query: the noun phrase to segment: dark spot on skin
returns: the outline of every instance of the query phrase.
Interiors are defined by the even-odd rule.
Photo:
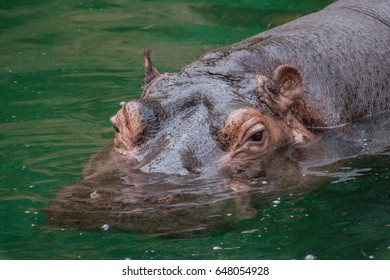
[[[154,136],[154,134],[158,131],[160,127],[162,122],[169,116],[161,105],[161,103],[154,98],[145,98],[140,100],[139,101],[140,107],[142,107],[140,110],[141,113],[140,120],[144,128],[142,132],[142,136],[141,139],[143,143],[147,139],[145,138],[150,138]]]
[[[202,98],[202,102],[205,107],[206,107],[209,112],[212,111],[214,111],[214,105],[210,102],[209,98],[206,97],[208,96],[203,96]]]
[[[138,101],[146,107],[152,109],[156,119],[160,121],[166,119],[167,115],[168,115],[165,110],[157,99],[153,98],[145,98]]]
[[[210,100],[207,96],[203,96],[202,99],[202,103],[206,108],[208,112],[208,115],[207,122],[209,125],[209,129],[211,138],[219,145],[220,149],[224,150],[221,144],[219,135],[220,133],[220,129],[223,125],[223,121],[221,121],[221,114],[216,110],[215,106]]]
[[[202,166],[202,162],[197,158],[195,153],[192,149],[188,148],[186,149],[181,151],[180,154],[181,158],[180,159],[184,168],[191,174],[193,174],[197,175],[201,173],[200,169]]]

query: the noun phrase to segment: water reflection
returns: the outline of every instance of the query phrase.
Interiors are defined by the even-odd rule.
[[[194,235],[229,229],[239,220],[253,218],[264,203],[269,203],[270,197],[286,193],[303,194],[332,180],[345,181],[370,171],[367,169],[352,169],[347,164],[349,159],[360,156],[381,154],[385,155],[389,153],[390,128],[389,113],[384,113],[377,116],[363,119],[358,122],[340,127],[317,131],[318,141],[309,145],[296,145],[283,148],[258,162],[251,162],[238,168],[222,170],[218,176],[211,177],[206,175],[191,177],[166,176],[159,174],[145,174],[135,171],[129,172],[128,166],[113,156],[112,143],[92,159],[85,169],[84,178],[75,184],[62,189],[47,210],[47,223],[55,226],[97,230],[108,229],[115,229],[171,236]],[[271,203],[278,204],[278,199]],[[255,207],[251,201],[256,201]]]

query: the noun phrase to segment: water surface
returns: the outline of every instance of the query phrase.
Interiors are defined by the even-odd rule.
[[[209,50],[232,43],[326,6],[330,1],[217,1],[57,1],[6,1],[0,1],[0,200],[0,258],[7,259],[277,259],[303,259],[311,254],[319,259],[390,259],[390,160],[388,154],[381,153],[344,160],[343,164],[330,164],[320,172],[337,173],[337,177],[307,191],[276,193],[268,197],[254,196],[246,203],[256,211],[253,216],[234,219],[225,227],[208,234],[194,237],[161,237],[149,234],[108,229],[90,230],[70,229],[50,226],[45,223],[45,209],[64,186],[72,184],[82,176],[82,167],[112,139],[113,133],[109,119],[119,108],[119,102],[139,97],[142,77],[141,55],[144,47],[153,48],[155,62],[161,71],[176,71]]]

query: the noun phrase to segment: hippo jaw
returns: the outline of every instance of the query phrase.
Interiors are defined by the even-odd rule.
[[[289,144],[302,142],[314,137],[290,110],[299,98],[302,88],[302,79],[296,67],[289,65],[281,65],[274,70],[272,77],[256,74],[231,78],[224,75],[190,73],[184,70],[178,74],[160,74],[152,64],[149,51],[144,54],[145,75],[144,80],[144,89],[141,99],[128,102],[111,118],[115,131],[114,143],[116,152],[131,164],[132,168],[148,173],[160,173],[182,175],[196,175],[213,172],[217,173],[223,168],[243,164],[263,158],[274,150]]]

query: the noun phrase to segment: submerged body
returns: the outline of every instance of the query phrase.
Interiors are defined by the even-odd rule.
[[[323,180],[322,174],[310,171],[312,166],[320,166],[353,156],[384,151],[390,142],[389,110],[390,106],[390,2],[385,0],[363,1],[340,0],[321,11],[301,18],[224,48],[209,52],[177,73],[161,74],[152,64],[150,50],[144,53],[145,74],[143,91],[140,99],[127,102],[111,120],[115,129],[114,145],[110,145],[90,162],[83,180],[62,190],[48,210],[49,220],[60,226],[95,228],[105,223],[122,229],[161,233],[193,232],[230,225],[234,219],[252,217],[256,211],[249,205],[250,195],[271,193],[300,186],[299,192],[319,185]],[[225,216],[227,211],[234,215]]]

